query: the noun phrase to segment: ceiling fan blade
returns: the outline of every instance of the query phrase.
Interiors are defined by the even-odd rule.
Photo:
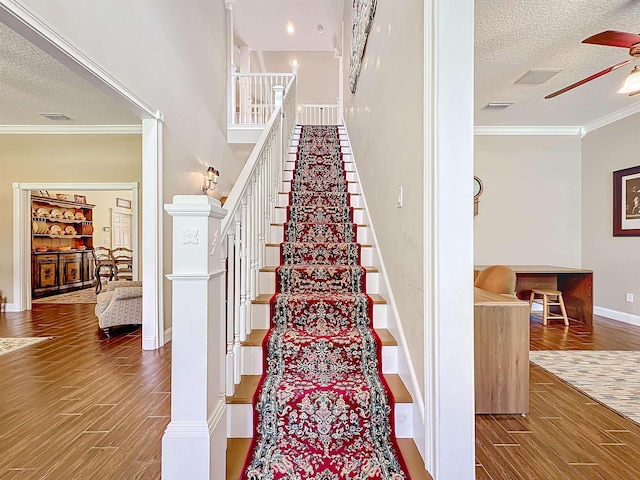
[[[626,65],[632,61],[632,59],[626,60],[605,69],[581,80],[562,89],[552,93],[544,97],[545,99],[549,99],[564,93],[572,89],[582,85],[590,81],[600,77],[617,69]]]
[[[640,35],[631,33],[615,31],[609,30],[610,31],[605,31],[592,36],[582,41],[583,43],[603,45],[626,48],[630,48],[634,45],[640,42]]]

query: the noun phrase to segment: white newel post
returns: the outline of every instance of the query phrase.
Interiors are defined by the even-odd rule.
[[[162,480],[204,480],[225,478],[226,458],[225,349],[226,328],[223,314],[225,281],[225,272],[221,265],[221,245],[224,239],[220,238],[221,220],[227,213],[217,200],[204,195],[178,195],[173,198],[174,203],[165,205],[165,209],[173,218],[173,258],[172,273],[166,276],[172,281],[172,379],[171,420],[164,434],[162,444]]]

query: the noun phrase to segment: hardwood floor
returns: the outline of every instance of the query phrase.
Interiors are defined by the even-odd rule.
[[[141,328],[131,329],[109,339],[98,328],[93,305],[35,305],[31,312],[7,313],[0,316],[0,337],[52,336],[52,339],[0,357],[0,479],[49,479],[53,480],[90,479],[160,479],[161,438],[170,418],[170,346],[156,351],[141,351]]]
[[[640,478],[640,426],[630,421],[587,397],[531,363],[530,370],[530,411],[526,418],[508,415],[476,415],[476,478],[497,480],[584,479],[629,480]],[[562,350],[640,350],[640,328],[595,316],[592,328],[572,322],[568,328],[555,323],[545,328],[538,322],[531,322],[531,350],[557,349]]]
[[[98,328],[92,305],[36,305],[32,312],[0,314],[0,337],[51,336],[55,338],[0,357],[0,479],[102,480],[160,479],[161,438],[170,416],[170,347],[148,352],[140,350],[140,328],[107,339]],[[537,367],[531,366],[531,409],[528,416],[476,416],[477,478],[498,480],[585,479],[628,480],[640,478],[640,426],[601,406]],[[537,323],[531,323],[531,349],[595,349],[640,350],[640,328],[596,317],[592,329],[573,323],[568,330],[557,324],[545,327]]]

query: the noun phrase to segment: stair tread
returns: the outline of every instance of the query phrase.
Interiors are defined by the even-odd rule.
[[[347,193],[353,197],[354,196],[360,196],[360,194],[359,193],[349,192],[340,192],[343,193]],[[292,192],[277,192],[281,195],[288,195]]]
[[[243,466],[251,445],[251,438],[227,438],[226,463],[226,480],[237,480],[241,475]],[[432,478],[425,469],[424,462],[414,441],[412,438],[397,438],[398,446],[405,461],[410,477],[414,480],[431,480]]]
[[[251,302],[254,304],[269,304],[273,294],[260,294]],[[387,303],[386,299],[382,296],[378,294],[369,294],[369,296],[372,300],[374,304],[385,304]]]
[[[252,402],[253,396],[256,390],[262,375],[241,375],[241,382],[235,386],[235,391],[233,396],[226,396],[226,404],[251,404]]]
[[[267,247],[280,247],[281,244],[279,243],[268,243],[264,245]],[[363,248],[372,248],[372,245],[370,244],[361,244],[359,245]],[[312,242],[298,242],[301,243],[314,243]],[[339,243],[341,242],[337,242],[335,243]]]
[[[251,404],[255,392],[261,377],[260,375],[242,375],[240,383],[235,386],[235,394],[231,397],[227,395],[226,403],[231,404]],[[412,397],[398,374],[382,374],[393,396],[395,403],[412,403]]]
[[[277,267],[275,266],[267,266],[260,269],[260,272],[275,272],[275,271]],[[366,272],[371,273],[375,273],[380,271],[375,267],[371,266],[370,266],[362,266],[365,270]],[[344,265],[317,265],[320,266],[346,266]],[[306,266],[304,265],[298,264],[295,266]]]
[[[253,329],[250,335],[248,335],[246,340],[240,344],[243,346],[262,346],[263,341],[269,329]],[[397,346],[397,342],[396,340],[388,329],[380,328],[376,328],[375,331],[378,335],[380,339],[383,346]]]
[[[271,223],[271,226],[279,226],[284,227],[284,223]],[[367,224],[355,224],[359,227],[367,227]],[[300,223],[314,223],[312,222],[297,222]],[[325,225],[321,223],[320,223],[317,225]]]

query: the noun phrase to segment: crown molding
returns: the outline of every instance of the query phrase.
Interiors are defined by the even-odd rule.
[[[576,136],[583,137],[586,133],[583,127],[579,126],[474,126],[474,135],[546,135],[569,136]]]
[[[19,34],[96,87],[119,102],[127,105],[131,111],[141,118],[152,118],[164,121],[164,116],[162,112],[150,106],[132,92],[101,66],[58,32],[40,16],[30,9],[20,0],[1,0],[0,5],[0,20]]]
[[[585,124],[583,127],[585,134],[602,127],[640,112],[640,101],[616,111],[610,114],[604,116],[592,122]]]
[[[21,135],[25,134],[38,135],[58,134],[79,135],[130,134],[142,134],[142,125],[0,125],[0,135]]]

